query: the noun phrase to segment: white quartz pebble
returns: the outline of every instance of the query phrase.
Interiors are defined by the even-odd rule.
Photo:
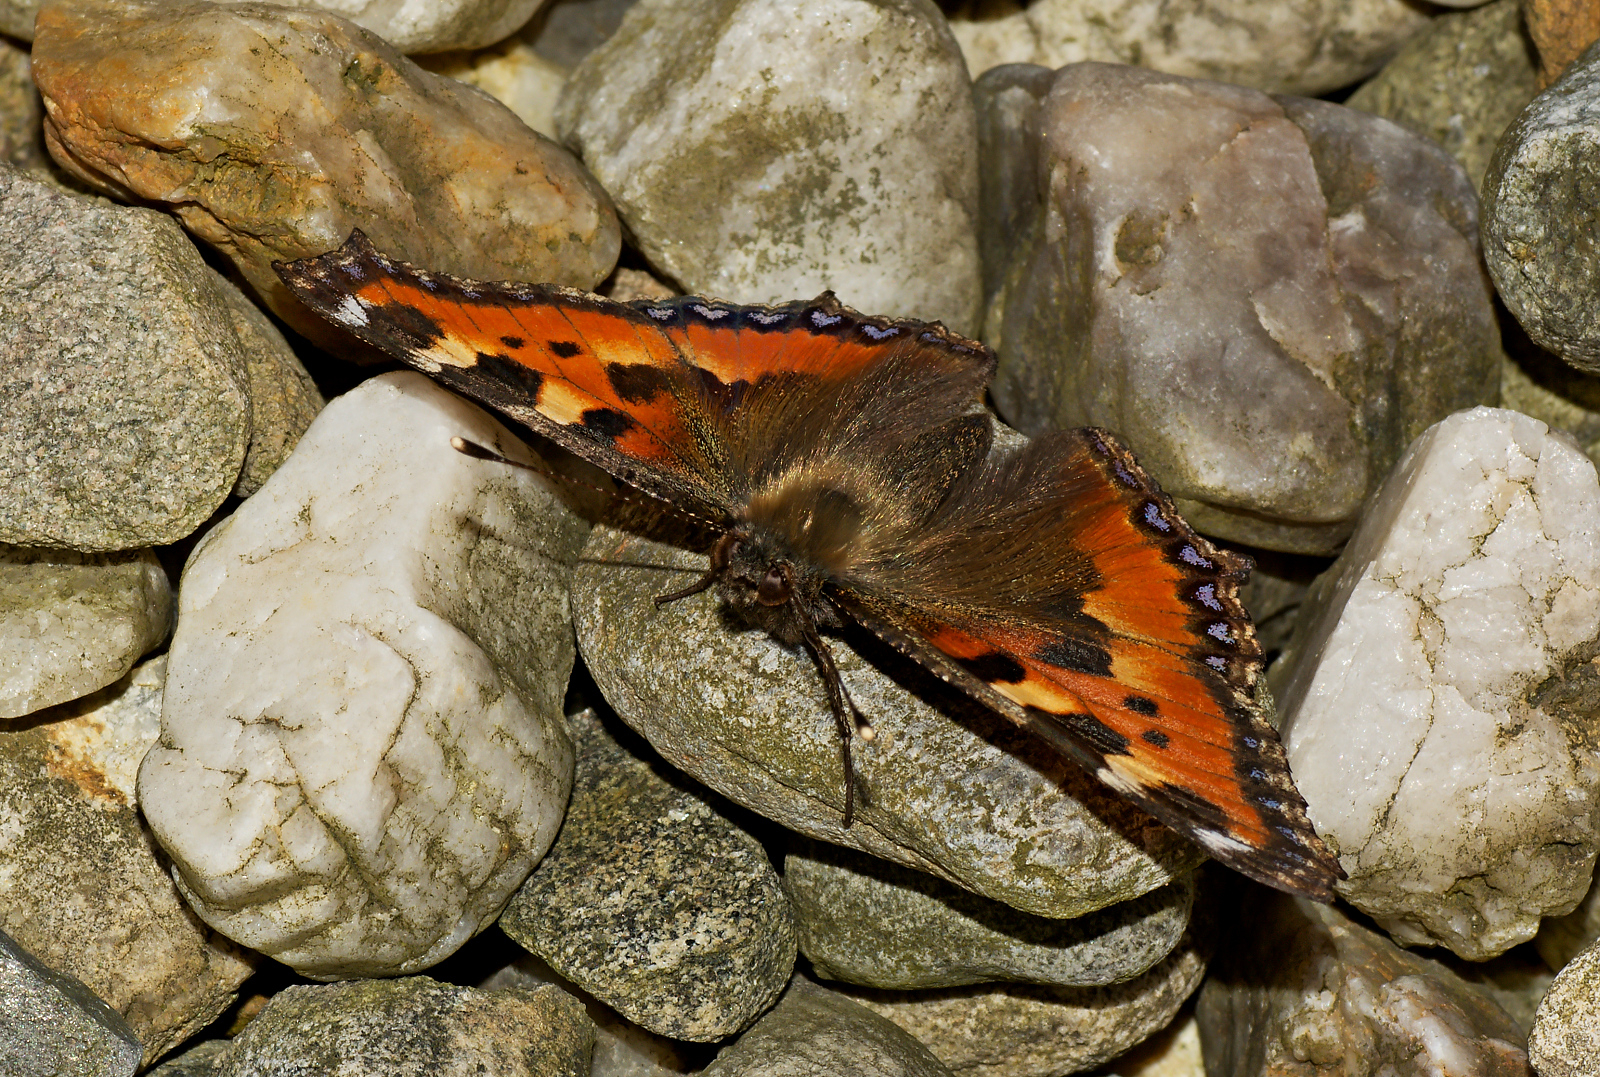
[[[1563,436],[1519,412],[1479,407],[1435,424],[1414,442],[1369,507],[1342,557],[1312,591],[1295,648],[1300,656],[1280,697],[1288,758],[1318,831],[1335,846],[1351,878],[1340,892],[1406,944],[1444,944],[1463,957],[1482,960],[1533,936],[1543,915],[1568,912],[1587,890],[1595,859],[1600,767],[1580,728],[1600,680],[1590,659],[1600,628],[1600,484],[1591,461]]]
[[[482,411],[409,372],[375,378],[328,406],[267,485],[198,545],[183,575],[159,743],[145,758],[139,777],[140,804],[173,861],[178,886],[204,919],[229,937],[317,977],[396,974],[429,967],[489,923],[554,838],[571,787],[572,753],[560,707],[574,655],[566,581],[587,529],[536,474],[454,452],[449,438],[459,435],[526,461],[528,450]]]

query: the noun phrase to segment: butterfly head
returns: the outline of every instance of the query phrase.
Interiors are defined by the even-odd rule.
[[[763,629],[787,643],[799,643],[805,637],[801,622],[836,628],[841,620],[822,590],[827,575],[804,557],[798,556],[780,539],[763,530],[743,525],[727,532],[712,551],[710,567],[719,596],[738,617]]]

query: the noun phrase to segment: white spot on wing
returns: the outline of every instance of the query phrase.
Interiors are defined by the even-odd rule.
[[[342,298],[332,312],[335,318],[342,324],[357,327],[365,327],[370,323],[364,304],[354,296],[347,295]]]
[[[1116,791],[1129,796],[1144,794],[1149,791],[1137,782],[1119,773],[1109,766],[1099,768],[1096,772],[1096,777],[1106,785]]]
[[[1207,850],[1220,857],[1230,854],[1249,854],[1253,848],[1245,843],[1222,832],[1206,828],[1196,828],[1194,835]]]

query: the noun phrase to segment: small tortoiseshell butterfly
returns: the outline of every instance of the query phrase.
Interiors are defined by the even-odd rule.
[[[1086,429],[1040,436],[1010,454],[992,452],[992,426],[979,407],[996,362],[988,349],[934,324],[862,316],[831,297],[779,306],[737,306],[694,297],[624,303],[557,286],[473,282],[422,271],[379,254],[359,231],[339,251],[275,267],[302,301],[340,326],[721,532],[704,578],[664,602],[715,587],[723,600],[779,639],[806,648],[823,675],[849,760],[849,738],[862,723],[839,678],[822,631],[854,621],[1087,768],[1123,796],[1199,843],[1217,859],[1264,883],[1326,901],[1343,872],[1313,830],[1256,692],[1264,664],[1251,621],[1236,594],[1250,564],[1194,533],[1126,448],[1104,430]]]

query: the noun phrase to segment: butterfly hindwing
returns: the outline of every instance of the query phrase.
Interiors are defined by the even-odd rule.
[[[1276,734],[1263,717],[1257,691],[1263,660],[1248,616],[1236,595],[1248,563],[1215,548],[1191,530],[1128,452],[1103,431],[1085,430],[1038,439],[1007,466],[994,468],[942,516],[929,521],[916,560],[930,558],[942,568],[938,574],[898,573],[891,566],[865,570],[860,582],[842,584],[840,603],[858,620],[972,695],[1069,754],[1115,789],[1234,868],[1261,880],[1327,900],[1340,870],[1313,831]]]

